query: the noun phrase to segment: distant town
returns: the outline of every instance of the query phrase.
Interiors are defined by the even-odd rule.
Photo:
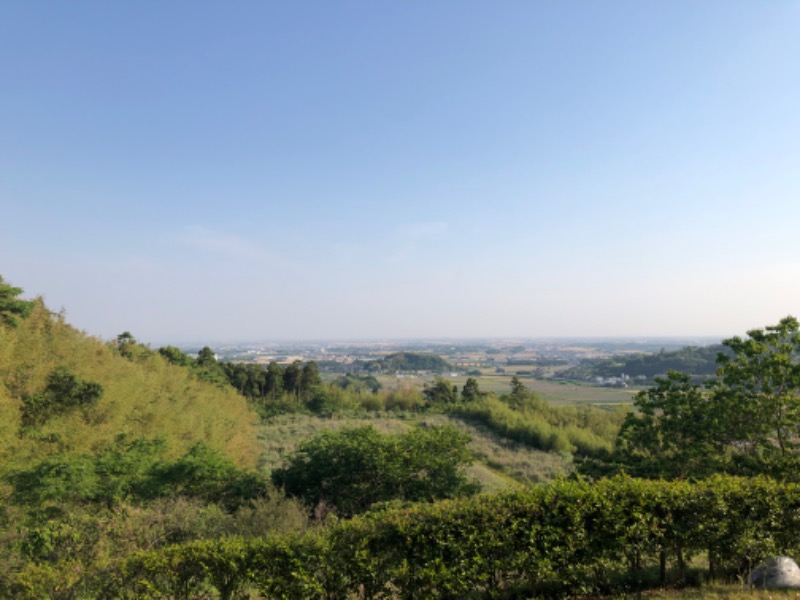
[[[377,359],[399,351],[430,352],[446,358],[453,364],[469,366],[510,361],[514,364],[536,364],[536,361],[557,359],[568,364],[575,364],[585,358],[595,358],[627,353],[651,353],[675,350],[688,346],[702,346],[719,343],[719,338],[705,337],[653,337],[649,338],[557,338],[524,340],[520,339],[442,340],[427,341],[423,340],[271,342],[230,342],[212,346],[220,360],[264,363],[275,362],[288,364],[296,360],[328,361],[346,364],[359,360]],[[178,345],[185,353],[196,353],[207,344]]]
[[[453,371],[440,373],[445,376],[462,376],[478,369],[485,373],[489,370],[502,374],[525,376],[543,379],[554,378],[582,364],[599,363],[605,359],[677,352],[687,348],[700,348],[720,343],[718,338],[666,338],[566,338],[523,340],[517,339],[451,340],[407,340],[271,343],[229,343],[211,346],[218,360],[226,362],[254,363],[266,365],[273,362],[283,365],[315,361],[323,374],[359,373],[366,370],[370,363],[400,352],[431,354],[442,358]],[[592,372],[578,378],[599,386],[626,387],[630,383],[642,383],[644,375],[621,372],[602,375]],[[197,354],[204,345],[195,344],[180,347],[186,354]],[[397,378],[416,377],[415,372],[392,372]]]

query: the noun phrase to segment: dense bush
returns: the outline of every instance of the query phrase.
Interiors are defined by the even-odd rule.
[[[370,426],[337,431],[325,431],[303,443],[286,467],[273,472],[273,483],[285,489],[288,494],[301,498],[311,507],[320,507],[346,517],[363,512],[375,503],[393,500],[424,501],[467,495],[476,492],[476,486],[468,481],[462,469],[472,461],[471,452],[466,448],[470,438],[450,427],[417,428],[404,434],[394,435],[382,434]]]
[[[267,486],[267,480],[254,472],[240,469],[220,453],[199,442],[176,460],[165,459],[165,443],[161,440],[137,439],[129,442],[122,436],[114,445],[98,453],[49,456],[30,468],[12,472],[7,478],[13,490],[12,498],[16,504],[34,509],[73,502],[102,503],[110,507],[123,500],[142,501],[167,496],[193,498],[219,504],[231,510],[264,494]]]
[[[703,560],[717,578],[746,573],[758,560],[775,553],[796,553],[800,548],[800,486],[759,479],[717,477],[699,484],[617,478],[596,483],[566,481],[528,491],[375,511],[319,532],[248,540],[240,538],[195,542],[142,553],[115,567],[79,575],[64,573],[64,586],[100,594],[112,581],[116,597],[184,597],[205,594],[229,599],[236,590],[249,590],[270,598],[342,598],[350,594],[365,598],[465,597],[480,591],[491,597],[516,592],[531,595],[587,595],[639,589],[648,572],[660,573],[662,581],[685,579],[689,560]],[[6,586],[32,585],[31,574],[8,579]]]
[[[764,475],[797,482],[800,464],[800,320],[790,316],[781,320],[778,324],[748,331],[746,338],[734,337],[723,341],[724,352],[717,354],[717,378],[702,385],[695,383],[689,373],[670,371],[666,377],[656,379],[655,385],[638,393],[634,401],[636,411],[628,415],[621,427],[614,452],[599,467],[607,472],[626,472],[641,477],[673,479],[678,478],[697,479],[720,473],[743,476]]]
[[[540,400],[535,405],[515,403],[515,397],[500,399],[489,395],[475,401],[454,406],[450,409],[451,413],[466,420],[479,422],[501,436],[540,450],[584,456],[593,456],[610,451],[624,414],[587,407],[554,407]]]

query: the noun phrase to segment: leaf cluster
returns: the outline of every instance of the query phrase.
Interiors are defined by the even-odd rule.
[[[163,439],[135,439],[130,441],[121,436],[113,445],[98,453],[58,455],[49,456],[30,468],[15,471],[6,478],[12,489],[12,502],[35,509],[60,506],[71,503],[101,503],[110,508],[123,501],[140,502],[160,497],[179,497],[193,498],[221,505],[231,510],[263,494],[267,486],[267,481],[253,472],[237,468],[230,460],[202,443],[195,444],[184,454],[173,461],[165,457],[166,444]]]
[[[21,288],[15,287],[8,283],[0,275],[0,325],[12,327],[16,327],[20,319],[23,319],[29,316],[36,304],[36,301],[27,301],[19,298],[23,291]]]
[[[326,431],[301,444],[297,453],[289,459],[287,466],[273,472],[273,482],[284,489],[290,495],[300,497],[310,507],[322,507],[344,517],[364,512],[373,504],[393,500],[416,501],[429,501],[474,493],[477,489],[466,478],[462,471],[472,460],[471,454],[467,448],[469,437],[451,427],[417,428],[405,434],[394,435],[382,434],[370,426],[346,429],[336,432]]]
[[[670,372],[665,378],[658,378],[654,386],[637,394],[634,404],[639,412],[628,416],[620,431],[616,449],[602,465],[588,466],[586,472],[623,470],[639,476],[673,478],[701,478],[716,473],[747,475],[764,474],[797,481],[800,464],[800,325],[795,317],[787,317],[774,326],[749,331],[746,338],[734,337],[722,342],[726,351],[717,354],[717,378],[704,384],[695,383],[688,373]]]
[[[52,417],[78,408],[87,409],[96,405],[103,393],[103,389],[101,385],[95,382],[81,380],[65,366],[58,366],[48,375],[45,388],[41,393],[23,397],[22,414],[22,425],[27,428],[40,426]]]

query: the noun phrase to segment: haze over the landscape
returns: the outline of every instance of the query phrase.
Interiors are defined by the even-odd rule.
[[[0,274],[31,297],[42,294],[51,309],[65,308],[69,322],[103,338],[128,330],[143,342],[349,338],[732,335],[800,313],[800,68],[800,3],[787,1],[563,2],[363,2],[11,2],[0,3]]]

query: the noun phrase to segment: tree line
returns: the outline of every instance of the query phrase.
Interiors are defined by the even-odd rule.
[[[670,371],[679,371],[692,375],[696,381],[713,376],[717,369],[716,359],[720,352],[728,352],[723,344],[707,346],[688,346],[676,351],[667,351],[663,349],[656,353],[643,353],[619,355],[600,359],[584,359],[577,365],[557,373],[559,378],[583,380],[590,380],[596,377],[618,377],[623,373],[634,378],[638,377],[652,382],[655,377],[664,376]]]

